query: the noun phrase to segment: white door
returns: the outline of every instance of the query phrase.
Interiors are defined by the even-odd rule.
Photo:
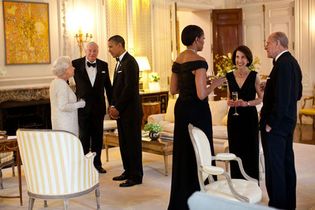
[[[254,56],[256,56],[260,59],[261,65],[258,70],[261,75],[269,75],[272,68],[272,60],[266,57],[266,53],[264,49],[264,45],[269,34],[276,31],[280,31],[284,32],[288,36],[289,42],[289,48],[290,52],[294,54],[294,38],[295,40],[294,31],[294,2],[291,0],[286,1],[276,2],[269,2],[264,4],[246,5],[242,6],[243,10],[244,36],[244,44],[248,46],[252,51]]]

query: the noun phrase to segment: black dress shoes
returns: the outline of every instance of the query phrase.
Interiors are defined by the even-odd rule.
[[[124,174],[119,175],[121,176],[117,176],[113,177],[113,180],[116,181],[120,181],[127,180],[128,179],[126,175]]]
[[[142,184],[142,181],[136,181],[129,179],[127,179],[127,180],[119,185],[121,187],[130,187],[135,185]]]
[[[96,168],[99,173],[106,173],[107,172],[104,168],[100,167],[98,168]]]

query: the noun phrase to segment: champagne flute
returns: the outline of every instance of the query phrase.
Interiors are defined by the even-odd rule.
[[[208,75],[207,78],[207,86],[210,86],[214,79],[218,78],[217,77],[214,72],[215,71],[211,70],[211,75]],[[209,95],[210,98],[211,96],[212,100],[211,98],[212,101],[214,96],[215,98],[216,95],[213,90]]]
[[[232,94],[232,99],[234,102],[238,100],[238,92],[237,91],[233,91]],[[240,115],[239,114],[238,115],[236,106],[234,106],[235,110],[235,113],[232,115],[236,116]]]

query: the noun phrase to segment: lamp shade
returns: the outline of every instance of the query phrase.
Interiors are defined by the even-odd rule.
[[[135,58],[139,66],[139,70],[142,71],[152,70],[151,69],[151,68],[147,57],[145,56],[136,56]]]

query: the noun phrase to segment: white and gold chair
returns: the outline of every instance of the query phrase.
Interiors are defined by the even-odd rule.
[[[29,205],[28,209],[31,210],[33,207],[35,199],[64,199],[64,209],[68,209],[68,199],[70,198],[77,197],[95,190],[97,209],[100,209],[99,197],[100,199],[99,182],[99,175],[94,166],[93,161],[95,154],[91,153],[84,155],[82,146],[80,140],[73,134],[63,131],[40,130],[18,129],[17,132],[17,139],[25,176],[29,198]]]
[[[193,126],[190,123],[188,127],[190,136],[194,149],[196,157],[197,165],[197,170],[201,191],[205,192],[210,195],[222,197],[226,199],[251,203],[256,203],[261,201],[262,197],[262,191],[258,185],[258,181],[248,176],[245,172],[243,168],[241,160],[231,153],[219,153],[215,156],[212,156],[211,151],[210,144],[204,132],[198,128]],[[216,166],[212,166],[212,160],[221,161],[237,161],[240,167],[241,172],[246,179],[231,179],[229,175],[223,168]],[[213,176],[218,176],[218,181],[214,181]],[[206,179],[208,178],[209,184],[205,184]],[[225,179],[219,179],[221,174]]]

